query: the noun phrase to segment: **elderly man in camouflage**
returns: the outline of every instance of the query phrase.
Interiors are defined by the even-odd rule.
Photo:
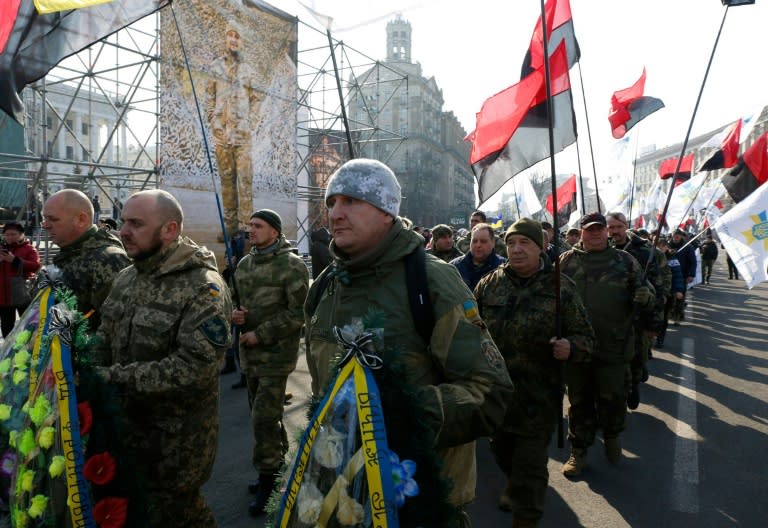
[[[462,507],[474,498],[476,476],[475,439],[492,433],[502,422],[511,385],[503,360],[480,318],[473,297],[453,267],[430,255],[424,255],[424,271],[435,322],[429,343],[422,337],[412,315],[406,291],[405,258],[423,245],[421,237],[404,227],[398,216],[401,198],[400,186],[393,172],[385,165],[375,160],[357,159],[346,163],[330,177],[325,196],[333,237],[331,248],[334,258],[331,278],[321,290],[321,281],[316,281],[310,290],[305,308],[308,348],[307,356],[314,396],[322,396],[328,386],[331,369],[342,353],[340,346],[331,336],[333,327],[358,327],[366,314],[377,313],[376,321],[383,327],[371,329],[382,341],[383,376],[400,368],[407,374],[395,378],[397,384],[407,388],[422,405],[409,410],[409,416],[389,416],[388,427],[414,417],[429,430],[426,446],[442,464],[442,479],[452,485],[444,504],[435,493],[421,513],[442,527],[469,526],[470,522]],[[389,431],[391,449],[397,452],[399,447]],[[382,398],[386,401],[387,386],[381,385]],[[450,518],[436,521],[450,510]],[[401,518],[401,526],[413,526]]]
[[[46,229],[52,242],[61,249],[53,259],[53,264],[61,270],[61,280],[77,297],[79,311],[85,314],[91,313],[89,320],[89,327],[95,331],[98,327],[101,315],[100,309],[110,290],[112,283],[118,272],[129,265],[130,261],[120,241],[108,231],[98,229],[93,223],[93,206],[90,199],[82,192],[66,188],[50,196],[43,206],[43,218],[42,227]]]
[[[581,240],[575,247],[561,255],[561,272],[572,279],[589,315],[596,337],[591,361],[587,363],[568,363],[564,371],[570,405],[568,438],[571,445],[571,455],[561,470],[565,476],[572,477],[579,475],[585,466],[587,449],[593,444],[598,427],[603,430],[606,458],[613,464],[617,464],[622,456],[619,436],[625,426],[628,390],[631,378],[629,364],[634,354],[634,318],[636,314],[645,315],[653,311],[656,299],[652,286],[641,281],[642,271],[636,259],[627,252],[611,247],[608,242],[607,219],[600,213],[590,213],[581,219]]]
[[[120,233],[127,252],[135,263],[119,275],[103,307],[103,320],[98,333],[97,360],[99,373],[107,383],[114,385],[120,393],[122,416],[125,427],[122,439],[128,454],[145,487],[149,511],[143,527],[214,528],[216,523],[201,494],[201,487],[210,477],[217,449],[218,427],[219,370],[230,339],[228,320],[232,309],[229,292],[217,269],[213,253],[182,236],[183,212],[177,201],[166,191],[152,190],[136,193],[127,200],[122,211],[123,224]]]
[[[507,478],[507,485],[499,500],[499,508],[514,513],[513,528],[535,527],[543,514],[548,478],[548,447],[560,413],[562,400],[562,367],[565,362],[580,364],[588,360],[594,341],[594,334],[585,310],[572,281],[563,275],[560,282],[562,337],[555,337],[556,309],[554,291],[554,268],[544,252],[542,227],[539,222],[522,217],[505,232],[508,262],[484,277],[476,287],[475,292],[481,315],[503,356],[516,389],[515,398],[510,400],[504,425],[491,438],[491,447],[497,462]]]
[[[251,484],[248,489],[256,495],[249,507],[249,512],[253,517],[263,513],[288,448],[288,439],[283,423],[283,407],[287,380],[297,363],[301,329],[303,325],[303,307],[309,285],[308,269],[301,259],[292,252],[292,247],[282,233],[282,219],[275,211],[263,209],[253,213],[249,222],[250,252],[238,264],[235,274],[242,304],[232,312],[232,322],[241,326],[240,347],[240,364],[246,378],[254,439],[252,463],[258,474],[258,482]]]
[[[661,270],[667,268],[666,257],[659,251],[653,248],[650,243],[628,230],[628,223],[624,214],[619,212],[608,212],[606,216],[608,231],[612,245],[631,254],[637,260],[646,279],[653,287],[656,294],[656,303],[652,312],[636,318],[634,331],[635,345],[634,355],[630,363],[631,377],[631,389],[627,399],[627,405],[629,409],[634,410],[639,406],[639,384],[648,380],[647,364],[651,354],[652,340],[661,330],[664,317],[665,293],[664,277]]]
[[[207,117],[213,139],[221,184],[222,202],[227,233],[231,235],[239,230],[241,226],[247,224],[253,201],[252,131],[256,126],[256,113],[264,94],[257,87],[256,75],[248,63],[243,61],[242,32],[230,21],[225,30],[226,51],[223,58],[212,66],[213,72],[206,89],[208,99],[207,108]]]

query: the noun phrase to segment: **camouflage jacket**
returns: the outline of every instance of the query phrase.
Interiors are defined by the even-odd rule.
[[[659,253],[654,250],[649,242],[628,231],[626,235],[627,239],[623,245],[613,244],[617,248],[629,253],[637,260],[641,270],[649,284],[653,287],[656,293],[656,301],[653,311],[638,319],[637,329],[658,331],[662,328],[665,304],[664,297],[664,281],[660,265]]]
[[[281,235],[277,249],[270,254],[259,254],[254,246],[238,264],[235,275],[242,306],[248,310],[245,323],[241,329],[241,333],[254,331],[260,343],[253,347],[240,346],[240,358],[250,366],[258,365],[259,374],[288,375],[294,370],[297,362],[301,328],[304,324],[303,307],[309,285],[308,269],[301,258],[292,253],[290,243]]]
[[[620,363],[629,361],[634,356],[634,316],[652,310],[652,306],[633,307],[633,298],[636,290],[642,286],[641,277],[642,271],[636,259],[626,252],[609,246],[605,250],[593,252],[584,251],[579,243],[560,257],[561,272],[572,279],[576,285],[576,289],[585,306],[596,337],[593,357],[609,363]]]
[[[92,226],[83,236],[72,244],[61,248],[58,254],[54,257],[53,262],[62,272],[61,281],[76,294],[78,302],[78,309],[85,314],[92,310],[96,311],[89,319],[89,326],[94,331],[98,329],[101,316],[100,309],[112,286],[113,281],[119,272],[131,264],[120,241],[114,235]]]
[[[449,262],[454,259],[464,255],[453,245],[448,251],[442,251],[438,252],[433,248],[427,249],[426,253],[433,255],[438,258],[445,262]]]
[[[333,326],[343,327],[353,334],[363,331],[362,317],[372,315],[383,327],[371,329],[380,339],[378,346],[386,368],[391,361],[402,363],[409,377],[403,381],[410,385],[423,405],[421,420],[434,431],[437,454],[444,462],[443,476],[454,481],[450,499],[453,504],[465,504],[475,496],[475,438],[491,434],[502,422],[505,415],[505,402],[511,390],[511,383],[499,352],[481,321],[473,297],[454,267],[426,254],[427,285],[434,308],[435,323],[430,344],[425,343],[416,330],[407,296],[403,258],[423,243],[420,236],[404,228],[398,218],[387,236],[376,248],[356,259],[348,259],[331,244],[335,259],[334,272],[313,310],[317,282],[311,287],[305,309],[309,345],[307,355],[314,395],[322,395],[329,382],[333,364],[340,358],[343,351],[332,335]]]
[[[562,363],[554,358],[550,339],[556,336],[555,321],[554,269],[547,258],[541,269],[530,278],[521,278],[506,264],[484,277],[474,290],[481,315],[501,352],[516,388],[516,393],[522,397],[550,397],[560,386],[560,368]],[[562,336],[571,342],[571,353],[570,362],[583,362],[588,360],[595,340],[594,332],[573,281],[562,275],[560,281]]]
[[[179,238],[169,248],[124,270],[115,281],[113,289],[103,306],[103,320],[97,336],[96,361],[105,367],[98,369],[107,382],[116,385],[121,395],[121,403],[126,430],[124,441],[151,490],[166,487],[176,490],[196,490],[209,478],[217,448],[219,373],[224,353],[231,341],[229,321],[232,309],[229,291],[217,270],[215,258],[211,252],[186,238]]]

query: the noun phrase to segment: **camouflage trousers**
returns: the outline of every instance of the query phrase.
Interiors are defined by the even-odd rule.
[[[635,353],[630,363],[631,377],[631,384],[637,384],[641,382],[643,375],[643,371],[647,366],[649,360],[652,343],[652,338],[642,330],[635,328]]]
[[[147,498],[149,502],[149,521],[144,525],[150,528],[216,528],[217,524],[212,512],[207,505],[199,489],[191,491],[169,488],[161,490],[151,489],[147,491]]]
[[[490,439],[490,445],[497,464],[507,477],[506,493],[512,500],[512,510],[515,516],[538,520],[543,516],[546,492],[548,485],[548,447],[555,429],[559,406],[553,389],[551,396],[534,405],[527,405],[523,408],[512,407],[507,413],[504,424]]]
[[[285,394],[288,376],[256,376],[253,367],[246,367],[244,372],[246,376],[254,442],[252,460],[254,468],[260,473],[277,473],[284,463],[284,458],[289,446],[287,434],[283,421]]]
[[[626,404],[631,374],[628,363],[607,363],[595,358],[591,362],[567,364],[565,370],[568,397],[570,405],[568,411],[568,439],[573,448],[589,448],[594,442],[597,429],[602,428],[604,438],[616,437],[624,430],[627,411]]]
[[[215,153],[218,165],[221,187],[222,204],[227,231],[230,236],[242,227],[247,225],[253,210],[253,172],[250,145],[233,146],[215,145]]]

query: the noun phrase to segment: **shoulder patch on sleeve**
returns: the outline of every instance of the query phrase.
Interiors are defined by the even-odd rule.
[[[211,282],[206,286],[208,286],[208,290],[211,296],[218,297],[221,293],[221,291],[220,286],[212,282]]]
[[[229,341],[229,327],[223,318],[219,316],[214,316],[207,319],[200,324],[198,328],[208,340],[214,345],[220,347],[226,346]]]
[[[463,310],[466,318],[472,321],[478,316],[478,310],[475,301],[469,299],[464,301],[463,305]]]

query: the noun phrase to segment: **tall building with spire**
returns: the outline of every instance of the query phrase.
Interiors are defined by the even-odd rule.
[[[403,196],[401,214],[412,220],[415,225],[430,227],[438,223],[448,223],[458,227],[465,227],[475,202],[474,177],[468,162],[470,146],[464,139],[467,133],[453,112],[444,110],[443,94],[434,77],[424,77],[420,63],[412,61],[412,26],[398,14],[386,27],[386,68],[378,69],[374,66],[363,74],[349,79],[350,91],[349,115],[351,123],[369,123],[373,115],[374,126],[399,136],[400,141],[377,141],[363,144],[357,156],[377,159],[387,164],[394,170],[401,184]]]

